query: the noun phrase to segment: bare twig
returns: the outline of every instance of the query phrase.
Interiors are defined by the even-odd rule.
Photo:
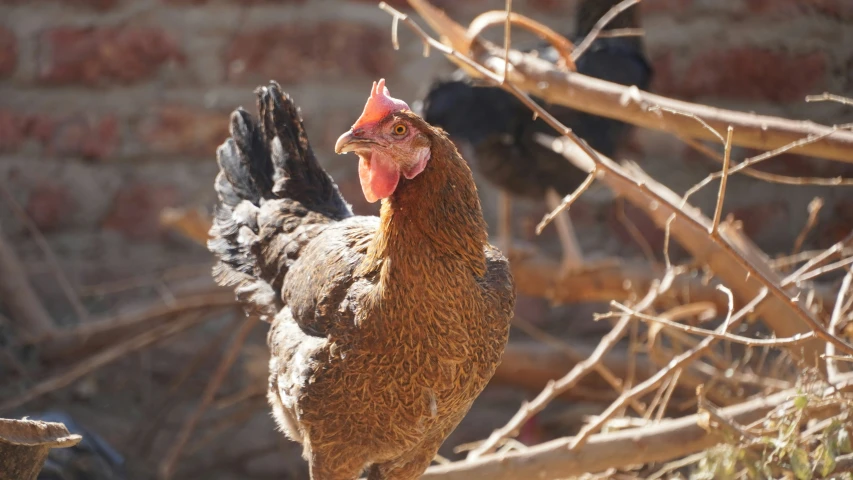
[[[803,274],[798,277],[797,282],[806,281],[844,267],[853,263],[853,256],[848,257],[809,272]]]
[[[89,314],[83,305],[75,289],[61,267],[55,254],[37,226],[16,200],[3,182],[0,182],[0,193],[13,213],[29,232],[36,244],[44,255],[59,285],[78,318],[79,321],[84,322],[88,320]]]
[[[815,333],[811,332],[800,334],[787,338],[774,338],[764,339],[752,338],[725,332],[719,332],[683,324],[666,319],[659,316],[655,316],[642,313],[614,301],[612,305],[623,312],[648,322],[657,323],[690,334],[706,336],[741,344],[752,347],[761,347],[765,346],[776,347],[787,347],[797,345],[810,340],[816,337]],[[614,313],[595,316],[598,318],[605,318],[618,315]]]
[[[599,32],[597,36],[599,38],[613,38],[632,37],[636,37],[645,36],[645,30],[642,28],[623,28]]]
[[[597,432],[628,400],[644,395],[656,387],[675,370],[704,354],[717,339],[713,337],[706,337],[695,347],[672,359],[667,366],[652,377],[642,382],[627,392],[623,393],[617,401],[612,404],[601,414],[583,428],[574,439],[569,448],[575,450],[582,446],[592,434]],[[724,333],[730,328],[736,325],[755,309],[758,304],[767,296],[767,291],[762,289],[762,292],[739,311],[731,317],[730,321],[726,322],[717,329],[719,333]]]
[[[512,7],[512,0],[506,0],[506,4],[505,8],[506,14],[504,36],[504,57],[507,61],[504,64],[504,69],[502,79],[502,83],[506,82],[508,78],[509,58],[509,53],[511,46],[511,29]]]
[[[168,454],[159,467],[159,478],[164,479],[170,479],[183,450],[201,416],[216,394],[222,382],[233,364],[236,360],[247,337],[258,321],[258,316],[250,316],[243,324],[231,344],[228,350],[223,356],[215,372],[208,383],[199,404],[185,422],[170,449]]]
[[[830,101],[852,106],[853,106],[853,99],[837,95],[831,94],[829,92],[825,92],[819,95],[810,95],[805,97],[805,102],[813,102]]]
[[[844,312],[844,297],[848,294],[853,278],[853,270],[847,272],[842,282],[838,292],[838,296],[833,309],[828,329],[831,334],[835,335]],[[826,360],[827,376],[830,384],[834,384],[838,376],[838,368],[835,360],[836,354],[835,344],[827,343],[825,356]]]
[[[26,336],[33,338],[51,334],[56,328],[53,320],[41,302],[28,281],[25,271],[16,254],[0,229],[0,301],[6,306],[11,317],[10,321]]]
[[[808,205],[808,218],[806,223],[795,239],[792,255],[796,255],[800,252],[807,237],[817,223],[819,213],[824,204],[823,200],[819,197],[815,197]]]
[[[794,272],[783,279],[780,283],[783,287],[796,283],[804,274],[824,261],[836,253],[842,252],[845,248],[853,239],[853,230],[846,237],[822,252],[812,258]]]
[[[141,333],[154,327],[166,323],[177,314],[193,311],[214,309],[236,305],[233,294],[225,291],[218,291],[214,293],[202,293],[181,298],[169,305],[158,304],[145,307],[133,312],[91,322],[47,336],[35,342],[39,348],[41,361],[55,364],[86,356],[88,352],[95,350]]]
[[[845,129],[850,128],[852,124],[846,124],[839,126],[833,126],[831,131],[818,135],[812,135],[799,139],[770,151],[749,158],[725,171],[716,172],[711,174],[688,190],[683,197],[683,202],[686,203],[688,198],[706,186],[715,179],[720,178],[725,174],[730,175],[750,168],[756,164],[778,156],[798,147],[815,143],[828,136],[839,129]],[[827,179],[828,185],[842,185],[845,179],[838,177],[831,179]]]
[[[618,15],[632,6],[640,2],[640,0],[624,0],[613,7],[604,15],[599,19],[584,39],[576,48],[572,54],[572,60],[575,62],[586,52],[605,27],[611,21]]]
[[[745,167],[739,172],[750,177],[771,183],[776,183],[788,185],[807,186],[853,186],[853,179],[837,177],[832,178],[816,177],[789,176],[767,172],[748,167]],[[723,161],[722,156],[698,140],[678,135],[675,135],[683,142],[706,157],[721,164]]]
[[[711,228],[709,233],[712,235],[717,235],[722,212],[726,190],[731,152],[731,142],[733,133],[733,129],[730,125],[727,130],[727,135],[725,143],[724,158],[722,175],[715,209]]]
[[[68,370],[41,382],[31,388],[21,395],[6,401],[0,404],[0,411],[6,411],[19,406],[56,390],[66,387],[78,379],[130,353],[140,350],[179,333],[196,325],[205,318],[202,314],[192,313],[181,319],[151,329],[133,338],[116,344],[94,355],[88,357],[79,362]]]
[[[556,216],[569,209],[574,202],[591,186],[595,178],[597,170],[593,169],[584,181],[578,186],[574,192],[569,195],[565,196],[557,208],[545,215],[536,228],[536,234],[539,235],[543,230]]]
[[[654,265],[658,263],[652,248],[648,241],[636,225],[627,215],[625,209],[625,201],[622,197],[615,199],[616,205],[616,217],[642,251],[647,261],[650,265]]]

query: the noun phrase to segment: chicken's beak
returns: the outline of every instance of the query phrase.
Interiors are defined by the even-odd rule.
[[[376,142],[364,137],[357,136],[351,128],[350,130],[341,135],[337,140],[335,146],[335,153],[340,154],[355,151],[359,149],[363,149]]]

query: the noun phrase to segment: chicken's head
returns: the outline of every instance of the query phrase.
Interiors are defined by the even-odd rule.
[[[423,124],[404,101],[391,97],[382,78],[373,87],[362,114],[349,130],[339,137],[335,146],[335,152],[339,154],[353,152],[359,156],[359,175],[362,188],[367,201],[372,203],[391,196],[397,188],[401,175],[408,179],[413,179],[424,170],[430,157],[430,139],[422,129]]]

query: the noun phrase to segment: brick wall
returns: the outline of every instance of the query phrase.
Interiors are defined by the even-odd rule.
[[[311,139],[324,163],[359,212],[373,212],[360,195],[354,158],[333,156],[332,143],[360,111],[371,81],[385,75],[394,95],[412,101],[433,73],[449,71],[447,62],[437,56],[425,59],[410,33],[401,33],[402,50],[394,53],[389,42],[390,18],[368,0],[0,0],[0,178],[32,217],[78,282],[187,262],[207,262],[205,251],[159,230],[156,217],[163,206],[213,204],[214,149],[226,137],[228,112],[238,105],[252,106],[252,88],[273,77],[282,83],[302,107]],[[841,0],[646,0],[643,4],[648,50],[657,71],[654,90],[666,95],[728,107],[832,123],[853,120],[851,109],[830,104],[804,104],[803,95],[825,91],[850,95],[853,90],[853,1]],[[808,201],[817,194],[826,194],[827,205],[814,243],[826,245],[853,224],[853,194],[848,190],[780,187],[735,177],[730,184],[727,208],[745,221],[746,230],[769,250],[785,250],[804,221]],[[631,152],[649,171],[680,192],[714,167],[663,133],[638,132]],[[606,191],[593,190],[572,210],[586,246],[634,254],[638,252],[620,225]],[[558,28],[570,25],[571,1],[515,0],[516,9]],[[847,167],[790,156],[774,161],[771,170],[791,174],[853,174]],[[0,223],[26,257],[37,263],[40,256],[8,209],[0,207]],[[503,6],[501,0],[441,1],[454,17],[467,22],[478,12]],[[544,208],[536,202],[517,202],[517,227],[528,238]],[[488,222],[494,226],[494,189],[481,183]],[[628,214],[656,242],[661,236],[629,209]],[[709,208],[713,191],[696,197],[702,207]],[[736,160],[749,153],[737,150]]]

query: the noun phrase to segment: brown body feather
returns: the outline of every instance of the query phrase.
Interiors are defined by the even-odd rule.
[[[354,217],[327,175],[315,172],[320,168],[307,146],[302,125],[290,100],[274,85],[259,91],[263,128],[256,133],[249,117],[240,113],[239,125],[231,124],[236,150],[223,147],[219,153],[220,165],[240,164],[248,176],[252,171],[271,174],[243,184],[280,186],[279,193],[259,191],[257,203],[238,194],[236,200],[219,181],[222,210],[212,231],[211,249],[221,257],[216,279],[237,288],[238,294],[272,318],[268,341],[271,351],[269,399],[277,421],[288,436],[304,444],[313,480],[352,480],[369,466],[369,480],[406,480],[418,478],[492,376],[506,344],[516,294],[506,259],[489,244],[472,173],[442,130],[432,128],[411,112],[397,112],[426,134],[432,150],[427,168],[412,180],[402,179],[395,193],[383,202],[380,217]],[[307,179],[317,185],[301,187],[293,183]],[[285,173],[283,182],[274,181],[279,170]],[[271,167],[254,157],[266,155]],[[223,158],[233,152],[238,159]]]

